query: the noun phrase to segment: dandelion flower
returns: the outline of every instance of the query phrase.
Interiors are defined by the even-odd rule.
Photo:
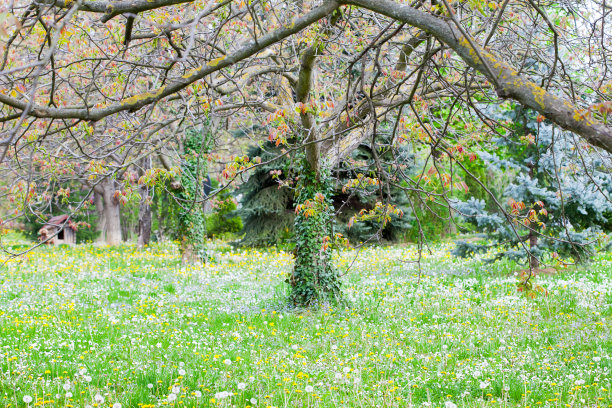
[[[226,391],[222,391],[215,394],[215,399],[221,400],[226,398],[231,395]]]

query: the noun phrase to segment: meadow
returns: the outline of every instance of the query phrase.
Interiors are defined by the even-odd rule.
[[[457,260],[450,256],[451,245],[440,244],[423,261],[421,275],[413,262],[418,256],[414,246],[363,249],[355,261],[356,251],[344,251],[334,261],[343,272],[351,267],[343,278],[345,305],[309,310],[290,310],[284,302],[287,289],[284,280],[293,263],[291,254],[276,250],[235,249],[221,241],[209,242],[211,262],[204,266],[182,267],[176,246],[171,243],[156,244],[140,252],[135,246],[103,247],[84,245],[67,248],[40,248],[22,258],[5,261],[0,272],[0,405],[6,407],[107,407],[111,408],[202,407],[612,407],[612,255],[601,255],[589,266],[565,269],[555,275],[537,278],[549,295],[528,299],[516,290],[515,265],[505,262],[488,265],[478,260]]]

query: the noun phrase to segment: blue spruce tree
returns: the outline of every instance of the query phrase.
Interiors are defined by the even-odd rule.
[[[463,202],[455,202],[454,207],[464,220],[490,241],[485,244],[462,241],[457,242],[454,254],[463,257],[486,252],[492,247],[498,248],[491,261],[506,257],[528,263],[530,268],[538,267],[541,259],[562,256],[577,262],[587,260],[602,230],[607,230],[612,216],[612,177],[603,165],[598,152],[582,147],[575,135],[556,129],[535,113],[520,106],[511,106],[508,110],[498,106],[489,114],[496,119],[509,123],[510,133],[494,140],[495,148],[478,154],[494,172],[511,172],[515,179],[504,189],[504,196],[497,199],[500,208],[493,213],[486,210],[484,201],[473,198]]]

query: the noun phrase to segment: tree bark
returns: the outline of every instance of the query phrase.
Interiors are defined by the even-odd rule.
[[[139,211],[138,238],[138,248],[142,248],[145,246],[149,245],[150,241],[152,225],[152,214],[151,207],[149,203],[149,194],[148,187],[144,187],[146,188],[141,188],[141,199]]]
[[[109,180],[103,183],[104,212],[106,221],[105,236],[105,243],[109,245],[119,245],[122,241],[120,210],[120,202],[114,197],[115,189],[115,185],[113,180]]]
[[[323,166],[321,158],[317,127],[313,115],[303,108],[309,102],[314,80],[313,76],[317,54],[322,50],[322,45],[316,42],[301,56],[299,77],[295,86],[296,101],[302,105],[300,112],[302,140],[305,144],[305,157],[297,190],[296,203],[300,205],[307,203],[319,203],[314,215],[307,216],[301,212],[295,218],[295,237],[296,243],[294,268],[288,280],[292,288],[289,301],[300,307],[327,301],[336,302],[341,296],[340,277],[331,261],[331,251],[328,246],[328,242],[333,234],[332,227],[333,207],[331,203],[331,183],[322,180]],[[334,25],[337,17],[329,23]]]
[[[537,245],[538,237],[534,232],[530,232],[529,236],[529,240],[530,250],[533,250]],[[539,261],[535,255],[531,254],[530,253],[529,260],[530,267],[531,269],[538,268],[539,266]]]
[[[184,238],[181,242],[181,246],[180,248],[182,263],[187,265],[192,264],[197,264],[203,261],[200,256],[195,249],[193,244],[189,242]]]
[[[104,202],[103,195],[95,190],[94,195],[94,199],[98,217],[98,221],[96,229],[99,233],[98,238],[97,236],[97,241],[101,242],[105,242],[106,219],[106,215],[104,207]]]
[[[152,213],[149,195],[149,187],[143,184],[139,190],[141,197],[139,210],[138,239],[137,244],[139,249],[149,245],[151,233],[152,219]],[[144,157],[142,165],[142,173],[151,168],[151,157]]]

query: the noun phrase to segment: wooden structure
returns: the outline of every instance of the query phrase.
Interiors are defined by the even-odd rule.
[[[69,215],[62,215],[56,216],[48,220],[38,232],[39,240],[48,244],[55,245],[66,244],[71,245],[76,243],[76,227],[71,222],[67,222]]]

